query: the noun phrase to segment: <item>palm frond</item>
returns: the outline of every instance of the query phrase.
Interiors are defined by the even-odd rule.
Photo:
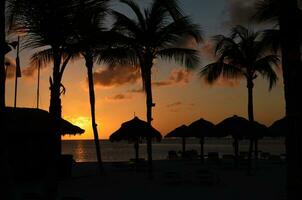
[[[276,29],[268,29],[263,31],[263,36],[262,40],[269,49],[270,47],[273,51],[273,52],[277,53],[281,46],[281,38],[280,31]]]
[[[120,47],[116,48],[114,48],[100,49],[98,53],[97,54],[97,62],[100,63],[104,63],[110,65],[133,65],[137,66],[138,64],[137,56],[134,50],[130,48]]]
[[[220,76],[221,76],[228,79],[237,79],[243,77],[244,75],[243,71],[239,68],[235,66],[225,63],[219,61],[207,65],[201,69],[200,73],[200,77],[204,77],[207,83],[212,84],[216,81],[217,81]]]
[[[181,9],[177,0],[164,0],[166,1],[159,0],[155,0],[155,3],[153,4],[159,4],[166,9],[167,9],[173,19],[176,20],[183,17],[184,16],[183,13],[182,9]]]
[[[262,76],[264,78],[269,81],[269,90],[273,89],[272,88],[276,83],[278,79],[277,75],[273,68],[274,66],[278,68],[278,64],[280,61],[279,57],[275,55],[268,55],[258,60],[257,61],[254,65],[255,70],[259,72]]]
[[[170,61],[173,60],[189,69],[193,69],[197,67],[199,65],[200,61],[199,52],[196,50],[181,48],[166,48],[168,49],[159,50],[157,54],[161,59]]]
[[[135,14],[135,16],[136,16],[140,26],[141,26],[142,29],[145,29],[145,19],[138,5],[138,4],[131,0],[121,0],[119,1],[129,6]]]
[[[45,66],[50,63],[53,62],[53,50],[50,48],[46,49],[45,49],[35,53],[31,56],[30,60],[30,64],[33,66]]]
[[[139,35],[144,33],[142,31],[135,21],[129,18],[125,15],[116,11],[112,11],[112,16],[114,17],[115,21],[113,25],[113,30],[116,31],[121,32],[125,32],[123,33],[134,38]]]
[[[173,22],[161,29],[155,34],[154,42],[156,47],[157,46],[168,47],[177,44],[185,38],[192,37],[194,38],[197,43],[201,42],[202,40],[202,32],[199,26],[191,23],[190,19],[188,17],[184,17],[179,19],[175,22]]]
[[[281,1],[277,0],[261,0],[257,1],[255,6],[256,8],[256,12],[252,18],[255,20],[260,21],[264,21],[275,22],[278,20],[278,16],[280,16],[281,6]]]
[[[236,26],[231,29],[231,34],[230,38],[235,39],[238,35],[241,39],[242,40],[246,40],[244,39],[249,38],[250,34],[249,28],[248,30],[246,27],[239,25]]]

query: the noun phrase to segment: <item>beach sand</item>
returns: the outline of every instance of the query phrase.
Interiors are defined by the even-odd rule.
[[[248,176],[244,165],[237,169],[235,169],[226,163],[214,164],[201,164],[199,160],[186,161],[184,160],[164,160],[160,161],[154,161],[154,176],[152,180],[148,179],[148,174],[145,166],[135,169],[134,165],[126,162],[116,163],[104,163],[105,173],[99,175],[96,163],[76,163],[72,171],[72,177],[61,181],[59,185],[59,199],[78,199],[70,197],[77,197],[84,200],[117,199],[192,199],[219,200],[223,199],[242,200],[285,200],[285,175],[286,165],[278,162],[270,161],[259,161],[256,169],[254,169],[252,176]]]

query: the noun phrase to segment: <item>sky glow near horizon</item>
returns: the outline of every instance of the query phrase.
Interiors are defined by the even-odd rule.
[[[153,98],[156,105],[153,110],[153,126],[164,135],[175,128],[183,124],[188,125],[201,117],[216,124],[225,118],[236,114],[247,118],[247,92],[245,80],[228,80],[222,79],[213,85],[206,84],[198,75],[200,68],[188,72],[182,66],[157,60],[152,72],[153,86]],[[118,129],[123,122],[132,119],[134,114],[145,121],[146,117],[145,95],[141,92],[142,86],[140,77],[127,70],[118,73],[107,70],[105,66],[95,65],[94,71],[98,74],[95,87],[96,99],[96,115],[100,139],[107,139],[111,133]],[[249,9],[249,5],[254,1],[226,0],[180,0],[181,5],[185,14],[190,15],[193,21],[201,26],[204,34],[205,43],[197,47],[201,52],[202,58],[201,67],[213,61],[209,53],[211,49],[209,40],[211,36],[219,34],[227,34],[231,25],[244,22],[244,15]],[[66,94],[62,96],[62,113],[64,118],[86,130],[82,136],[64,136],[64,139],[93,139],[90,117],[90,108],[88,92],[88,86],[86,82],[87,73],[83,60],[69,63],[64,75],[62,82],[66,89]],[[269,93],[267,82],[259,76],[255,82],[254,95],[254,111],[256,120],[267,125],[284,116],[284,107],[283,86],[280,69],[279,72],[279,80],[275,88]],[[36,107],[37,71],[32,74],[24,75],[18,81],[18,99],[17,106],[22,107]],[[48,110],[49,104],[49,77],[52,71],[51,64],[41,70],[40,103],[40,108]],[[8,106],[13,106],[14,86],[14,79],[7,79],[6,100]],[[27,69],[30,51],[25,49],[21,54],[21,66],[23,70]],[[114,1],[113,8],[126,14],[130,11]],[[140,5],[144,6],[148,5],[149,0],[139,0]],[[15,53],[11,52],[8,56],[13,59]]]

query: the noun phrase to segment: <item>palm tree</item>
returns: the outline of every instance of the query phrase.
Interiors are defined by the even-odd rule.
[[[4,0],[0,2],[0,32],[1,30],[0,37],[0,112],[2,112],[4,110],[5,106],[5,63],[4,65],[5,60],[4,56],[5,56],[4,48],[5,44],[5,34],[6,36],[5,27],[5,1]]]
[[[47,64],[52,61],[53,65],[53,73],[50,79],[50,103],[49,112],[58,120],[61,116],[61,102],[60,95],[65,92],[65,90],[61,82],[64,71],[71,57],[65,53],[72,42],[73,25],[74,19],[75,6],[78,2],[75,0],[30,0],[17,0],[11,11],[15,14],[14,19],[14,25],[18,31],[23,31],[27,34],[24,37],[24,42],[23,46],[26,48],[36,49],[37,52],[33,54],[31,58],[32,62]],[[57,157],[61,152],[61,139],[59,134],[55,134],[57,139],[54,139],[55,145],[57,147],[56,152]],[[59,127],[55,126],[53,132],[56,133],[58,128]]]
[[[152,98],[151,75],[151,71],[154,59],[160,58],[168,61],[173,60],[185,66],[190,69],[198,65],[199,61],[198,51],[191,49],[178,47],[179,42],[185,37],[190,36],[194,37],[198,43],[201,41],[201,36],[200,31],[197,25],[191,23],[190,18],[177,15],[174,20],[169,20],[170,12],[178,13],[176,0],[169,0],[170,4],[175,6],[174,9],[166,7],[164,1],[158,0],[153,0],[152,4],[149,9],[145,9],[143,13],[137,4],[130,0],[119,0],[131,8],[135,15],[135,19],[132,19],[125,15],[116,11],[111,12],[115,20],[113,26],[113,30],[122,35],[120,43],[113,46],[107,53],[103,53],[100,59],[108,63],[121,64],[129,63],[135,66],[139,66],[143,83],[143,88],[146,94],[147,122],[151,125],[152,117],[152,109],[155,105]],[[152,169],[152,147],[151,138],[147,138],[147,148],[149,169]]]
[[[89,87],[89,91],[91,114],[91,119],[93,131],[96,150],[97,160],[99,164],[100,171],[103,171],[103,166],[101,156],[100,146],[97,127],[95,113],[95,97],[93,75],[93,68],[95,59],[99,52],[108,45],[109,41],[109,37],[112,33],[108,32],[103,26],[104,19],[108,10],[108,0],[98,1],[100,0],[91,0],[90,2],[82,1],[79,6],[79,9],[77,13],[77,17],[75,21],[75,33],[76,42],[73,49],[74,53],[79,54],[85,59],[85,63],[87,70],[88,81]]]
[[[301,140],[301,126],[297,125],[301,122],[302,110],[302,105],[301,103],[302,99],[300,93],[297,89],[301,87],[300,75],[302,72],[302,66],[300,45],[301,43],[301,26],[299,26],[301,19],[301,11],[298,7],[298,0],[281,1],[275,0],[259,0],[257,3],[257,11],[256,15],[260,21],[265,21],[270,20],[278,23],[279,27],[282,59],[282,66],[284,86],[286,116],[290,119],[288,122],[288,133],[286,139],[287,163],[288,161],[287,173],[288,195],[288,199],[294,199],[301,198],[300,186],[297,182],[301,182],[302,154],[301,156],[302,149]]]
[[[215,39],[216,45],[215,53],[217,57],[217,61],[202,68],[201,74],[210,84],[216,81],[221,76],[228,78],[235,78],[235,79],[244,77],[247,81],[248,97],[248,119],[252,122],[254,121],[253,100],[253,95],[254,81],[258,76],[259,74],[269,81],[269,89],[272,89],[277,80],[277,76],[273,68],[274,64],[276,67],[279,60],[277,55],[270,55],[266,54],[266,44],[261,37],[261,32],[255,32],[239,25],[232,29],[230,38],[219,34],[213,38]],[[250,162],[253,148],[254,139],[250,139],[249,160]],[[249,172],[250,170],[250,164],[249,166]]]

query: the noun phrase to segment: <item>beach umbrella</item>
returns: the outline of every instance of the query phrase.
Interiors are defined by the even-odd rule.
[[[235,165],[238,166],[239,150],[239,139],[243,139],[242,138],[243,133],[249,131],[249,130],[251,127],[249,121],[246,119],[245,118],[234,115],[234,116],[227,118],[222,121],[215,126],[219,129],[217,130],[223,131],[228,135],[232,135],[232,136],[234,140],[233,145],[234,149],[235,161]]]
[[[149,137],[157,139],[157,141],[160,141],[162,137],[159,131],[154,128],[149,124],[145,121],[141,120],[137,117],[134,117],[132,120],[122,123],[121,127],[118,130],[111,134],[109,140],[112,142],[116,141],[127,140],[133,142],[134,142],[135,152],[135,156],[137,162],[138,160],[139,142],[142,138],[146,138]]]
[[[267,134],[267,130],[268,130],[266,126],[257,122],[251,122],[245,118],[235,115],[233,116],[225,119],[221,122],[216,125],[217,127],[220,131],[224,131],[227,135],[231,135],[234,139],[234,143],[233,143],[236,162],[237,165],[237,161],[238,163],[239,141],[241,139],[258,139],[262,137],[266,134]],[[257,151],[259,150],[256,147]]]
[[[288,130],[288,119],[289,118],[285,117],[284,118],[277,120],[269,127],[269,134],[266,136],[271,137],[285,137]]]
[[[225,132],[221,131],[218,130],[215,125],[211,122],[201,118],[193,122],[188,126],[189,130],[190,131],[192,136],[199,138],[200,138],[200,150],[201,160],[203,163],[204,159],[204,138],[207,137],[224,137],[228,135]]]
[[[165,137],[167,138],[174,137],[178,137],[182,138],[182,151],[185,152],[186,148],[186,139],[187,137],[191,137],[193,136],[189,134],[192,132],[189,131],[188,126],[184,125],[182,125],[180,126],[168,133]]]

